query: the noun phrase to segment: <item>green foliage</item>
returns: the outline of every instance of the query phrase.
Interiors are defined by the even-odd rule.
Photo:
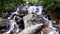
[[[4,1],[5,5],[4,3],[4,9],[7,10],[11,10],[12,8],[13,6],[14,8],[16,4],[20,2],[17,0],[6,0]]]
[[[38,3],[39,0],[24,0],[22,1],[28,2],[34,4]]]
[[[0,24],[0,28],[4,26],[1,22]]]
[[[4,11],[7,10],[5,11],[12,10],[12,8],[13,8],[17,5],[15,4],[20,4],[24,2],[22,1],[31,3],[33,4],[36,4],[44,6],[44,10],[47,11],[48,11],[52,10],[56,8],[60,8],[60,0],[0,0],[0,10]]]
[[[47,11],[48,11],[52,10],[56,8],[60,8],[60,0],[24,0],[22,1],[28,2],[34,4],[36,4],[44,6],[44,10]]]
[[[0,0],[0,10],[5,11],[6,10],[7,11],[12,10],[12,7],[13,9],[16,5],[17,4],[23,3],[22,2],[22,0]]]

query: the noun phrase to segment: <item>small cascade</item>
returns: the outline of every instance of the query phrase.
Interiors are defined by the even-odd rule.
[[[17,25],[15,21],[16,20],[10,20],[10,24],[9,31],[8,31],[5,33],[3,34],[10,34],[10,32],[14,29],[14,25]],[[16,27],[17,29],[17,26]]]
[[[52,28],[52,30],[47,34],[59,34],[59,33],[57,29],[58,28],[53,27],[52,21],[49,21],[48,27]]]
[[[17,8],[16,12],[14,12],[10,15],[11,16],[7,18],[11,21],[9,23],[10,25],[9,30],[3,34],[10,34],[11,31],[15,30],[13,34],[17,34],[19,32],[19,28],[17,24],[16,25],[15,17],[17,17],[13,14],[17,14],[18,16],[19,12],[18,14],[19,8]],[[12,19],[11,20],[11,18],[12,18]]]
[[[36,14],[38,15],[42,15],[43,6],[37,6],[37,9]]]
[[[42,15],[43,6],[31,6],[27,9],[28,11],[28,13],[32,13],[38,15]]]
[[[45,18],[42,14],[43,6],[34,6],[36,5],[32,6],[29,6],[28,3],[27,1],[25,6],[22,6],[22,9],[20,6],[21,10],[29,12],[28,13],[28,15],[25,15],[23,18],[24,23],[24,27],[25,29],[19,33],[18,33],[20,30],[17,24],[15,19],[17,16],[15,15],[19,15],[19,10],[20,10],[18,6],[16,12],[13,12],[10,16],[9,18],[8,16],[8,20],[10,20],[9,24],[10,26],[8,31],[3,34],[10,34],[12,30],[13,31],[14,30],[13,34],[30,34],[31,33],[32,34],[32,31],[34,33],[38,28],[39,26],[43,26],[45,24],[41,23],[43,24],[39,23],[40,24],[34,23],[34,26],[31,21],[34,14],[35,15],[40,16],[47,22],[46,25],[51,28],[51,31],[47,34],[58,34],[58,32],[57,30],[56,32],[57,28],[53,27],[53,25],[52,21],[47,18]],[[19,18],[19,17],[18,16],[18,18]],[[37,18],[38,18],[38,17],[37,16]],[[18,19],[18,21],[19,21],[19,20]]]
[[[47,25],[47,28],[50,28],[47,30],[50,32],[48,33],[46,34],[59,34],[58,30],[56,29],[58,28],[53,27],[53,23],[52,20],[48,20],[50,19],[43,17],[45,16],[42,16],[44,19],[46,23],[45,25]],[[49,29],[51,30],[49,31],[49,30]],[[43,31],[43,33],[44,33],[44,32]]]
[[[47,34],[59,34],[58,30],[56,29],[58,28],[53,27],[53,23],[52,20],[48,20],[48,18],[45,18],[43,15],[44,20],[46,20],[46,25],[51,28],[51,31]]]
[[[11,16],[7,18],[10,19],[11,19],[14,14],[18,14],[16,15],[20,14],[18,13],[19,9],[18,6],[16,12],[14,12],[10,15]]]
[[[18,6],[16,12],[11,13],[14,14],[20,14],[18,13],[20,9],[19,8]]]
[[[37,7],[35,6],[31,6],[27,9],[28,11],[28,13],[35,13]]]

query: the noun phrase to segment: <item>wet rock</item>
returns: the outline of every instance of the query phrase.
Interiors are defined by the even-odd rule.
[[[37,29],[43,25],[44,24],[35,24],[37,25],[33,25],[29,27],[26,29],[25,29],[18,34],[34,34]]]
[[[26,28],[32,25],[40,24],[41,23],[45,23],[45,21],[42,16],[38,16],[33,14],[29,14],[23,17],[24,23]]]

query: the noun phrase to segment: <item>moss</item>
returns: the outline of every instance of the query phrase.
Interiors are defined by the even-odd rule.
[[[3,27],[5,26],[1,23],[0,24],[0,28]]]

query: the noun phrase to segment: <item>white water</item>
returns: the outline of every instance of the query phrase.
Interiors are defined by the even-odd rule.
[[[43,6],[31,6],[27,9],[28,11],[28,13],[33,13],[37,15],[41,15],[42,14]],[[38,7],[38,11],[37,9]],[[37,12],[36,13],[36,11],[37,11]]]
[[[14,29],[14,25],[18,25],[16,24],[15,20],[10,20],[10,27],[9,31],[8,31],[5,33],[3,34],[10,34],[10,32]],[[17,27],[19,26],[15,26]],[[16,29],[16,31],[17,31],[17,30]]]
[[[18,14],[16,15],[20,14],[18,13],[19,9],[18,6],[16,12],[14,12],[10,15],[11,16],[7,18],[10,19],[11,19],[11,18],[14,14]]]
[[[47,34],[59,34],[58,30],[56,33],[56,31],[52,31]]]
[[[33,13],[37,15],[41,15],[42,13],[43,7],[41,6],[31,6],[27,9],[28,11],[28,15],[27,15],[24,17],[23,18],[25,26],[25,29],[33,24],[32,23],[27,21],[30,20],[31,20],[33,15],[32,13]],[[38,7],[38,12],[36,12],[37,10]]]
[[[19,14],[18,11],[19,13],[19,8],[18,6],[16,12],[11,13],[13,14]]]
[[[37,15],[42,15],[42,13],[43,7],[41,6],[30,6],[28,9],[28,13],[31,14],[33,13]],[[48,34],[58,34],[58,30],[57,32],[55,27],[53,27],[52,21],[48,20],[48,18],[46,18],[43,16],[41,17],[45,18],[43,19],[47,21],[48,25],[47,26],[51,28],[52,28],[52,32],[51,30]],[[21,33],[26,34],[27,34],[32,30],[28,31],[29,29],[29,28],[25,30]],[[24,22],[26,26],[24,27],[28,26],[26,21]],[[37,7],[39,9],[37,13],[36,11]],[[25,33],[25,31],[26,31],[26,32]]]
[[[58,33],[60,32],[56,31],[57,30],[54,26],[53,28],[53,23],[50,19],[49,21],[47,17],[46,19],[43,15],[43,17],[46,21],[47,22],[47,26],[51,28],[51,31],[47,34],[60,34]]]
[[[9,31],[8,31],[3,34],[10,34],[10,33],[14,28],[15,30],[14,34],[17,34],[19,32],[19,28],[17,24],[16,23],[15,18],[16,16],[13,17],[13,19],[11,19],[14,14],[18,14],[19,8],[17,8],[16,12],[13,12],[11,16],[7,18],[10,20],[10,26]]]
[[[28,11],[28,13],[30,13],[34,12],[35,13],[37,7],[35,6],[31,6],[27,9]]]
[[[38,6],[37,8],[39,9],[37,13],[35,14],[39,15],[42,15],[43,6]]]
[[[10,34],[10,32],[15,28],[17,30],[14,33],[15,34],[19,32],[19,28],[18,25],[16,24],[15,18],[16,16],[14,16],[14,18],[11,20],[11,18],[14,14],[20,14],[18,12],[19,11],[19,7],[17,8],[16,12],[13,12],[11,16],[7,18],[10,19],[10,30],[7,32],[3,34]],[[31,6],[27,9],[28,10],[28,13],[33,13],[37,15],[41,15],[42,14],[43,6]],[[47,20],[49,25],[47,25],[52,28],[52,31],[49,32],[48,34],[52,34],[56,32],[56,29],[53,27],[52,22],[48,20],[48,19],[43,16],[44,19]],[[31,30],[28,28],[21,33],[23,34],[23,32],[26,34],[31,33],[32,30]],[[37,28],[39,25],[34,26],[34,28]],[[16,28],[14,27],[15,24]],[[37,8],[38,8],[38,11],[37,11]],[[32,28],[33,26],[29,28]],[[56,34],[58,34],[58,32]],[[37,11],[37,12],[36,11]],[[26,24],[25,24],[26,25]],[[26,27],[26,26],[25,26]],[[35,30],[35,29],[34,29]],[[26,31],[26,32],[25,32]]]
[[[55,30],[58,30],[54,27],[53,26],[52,21],[49,21],[48,27],[52,28],[52,30],[47,34],[59,34],[59,32]]]

